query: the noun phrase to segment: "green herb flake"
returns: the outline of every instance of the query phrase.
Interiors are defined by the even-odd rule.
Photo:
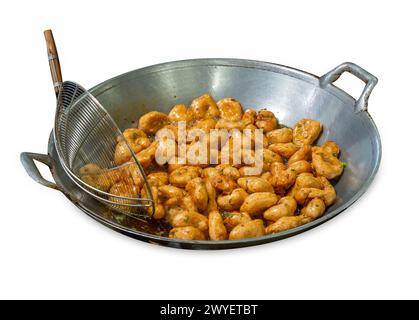
[[[346,168],[348,165],[346,162],[342,162],[342,168]]]
[[[229,218],[233,218],[235,216],[229,212],[224,211],[224,212],[221,213],[222,217],[225,219]]]

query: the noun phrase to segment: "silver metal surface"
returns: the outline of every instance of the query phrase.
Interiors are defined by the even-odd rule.
[[[60,165],[53,141],[50,141],[48,150],[54,179],[61,190],[81,209],[95,219],[117,231],[142,240],[178,248],[201,249],[218,249],[242,247],[264,243],[286,238],[310,229],[321,224],[335,216],[350,206],[365,192],[372,181],[379,167],[381,156],[381,144],[378,131],[366,108],[369,95],[377,80],[355,64],[346,64],[331,71],[320,78],[302,71],[270,63],[246,60],[226,59],[203,59],[171,62],[136,70],[109,80],[89,90],[106,109],[121,129],[132,127],[132,121],[149,111],[154,110],[168,112],[173,105],[179,103],[190,103],[192,99],[207,92],[216,98],[233,97],[241,101],[244,106],[258,109],[267,108],[275,113],[280,123],[291,127],[302,118],[312,118],[322,122],[324,129],[319,144],[327,140],[335,140],[342,149],[341,160],[347,163],[345,171],[335,185],[338,197],[336,203],[328,209],[324,216],[306,225],[279,233],[256,238],[231,241],[187,241],[166,238],[165,230],[152,221],[137,223],[127,221],[128,217],[117,217],[108,208],[77,188]],[[363,93],[357,102],[349,95],[331,84],[345,71],[353,73],[367,83]],[[36,174],[31,177],[39,178]]]
[[[21,161],[26,171],[31,178],[35,181],[45,186],[50,188],[60,190],[56,183],[44,179],[36,166],[34,161],[40,162],[47,165],[51,170],[53,166],[51,158],[47,155],[39,154],[35,153],[23,152],[20,156]]]
[[[324,87],[329,86],[338,79],[344,72],[348,72],[352,74],[360,79],[365,82],[366,85],[360,96],[355,103],[355,112],[367,111],[369,97],[378,80],[377,78],[362,68],[355,64],[349,62],[345,62],[335,68],[320,78],[320,86],[324,88]]]
[[[79,169],[88,164],[96,164],[102,169],[97,175],[101,181],[112,185],[115,181],[110,181],[112,173],[120,169],[114,162],[114,151],[118,139],[129,149],[134,160],[131,164],[136,165],[145,182],[151,196],[151,192],[145,177],[145,173],[128,143],[123,136],[121,131],[107,112],[93,96],[77,83],[69,81],[62,83],[57,100],[57,107],[54,130],[54,140],[61,164],[71,179],[89,195],[130,215],[144,214],[143,210],[132,209],[131,207],[153,207],[153,202],[151,198],[130,197],[122,195],[114,195],[107,192],[85,182]],[[88,177],[94,177],[95,174],[89,173]]]

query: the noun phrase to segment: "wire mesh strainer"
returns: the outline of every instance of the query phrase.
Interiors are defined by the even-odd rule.
[[[77,83],[69,81],[62,82],[61,71],[57,52],[51,30],[46,30],[45,34],[52,77],[57,98],[57,105],[54,130],[54,140],[61,164],[70,178],[86,193],[114,209],[131,216],[144,216],[146,207],[149,215],[154,213],[154,207],[150,187],[147,181],[145,172],[130,145],[113,119],[95,97]],[[114,163],[114,151],[117,144],[129,151],[132,157],[128,163],[118,166]],[[140,190],[143,186],[147,192],[141,192],[146,196],[140,197]]]

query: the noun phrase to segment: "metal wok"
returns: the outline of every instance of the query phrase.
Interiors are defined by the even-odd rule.
[[[194,98],[207,92],[217,99],[228,96],[240,100],[245,107],[260,108],[267,108],[275,113],[281,124],[292,126],[301,118],[312,118],[321,122],[324,127],[319,144],[326,140],[335,140],[342,149],[341,160],[348,164],[343,174],[335,186],[338,197],[334,205],[329,208],[324,216],[310,223],[294,229],[257,238],[231,241],[187,241],[167,238],[164,228],[155,222],[146,220],[137,220],[111,210],[82,191],[69,179],[59,162],[53,140],[49,140],[47,155],[28,153],[22,153],[21,160],[29,175],[36,181],[48,187],[60,190],[78,207],[94,219],[117,231],[140,240],[172,247],[190,249],[224,249],[250,246],[280,240],[306,231],[331,219],[354,203],[369,187],[379,167],[381,156],[381,144],[378,131],[367,110],[368,98],[377,81],[376,78],[355,64],[345,63],[337,67],[320,78],[305,72],[288,67],[264,62],[230,59],[201,59],[165,63],[136,70],[106,81],[89,90],[104,106],[122,129],[132,126],[134,120],[149,111],[155,110],[168,112],[174,104],[190,102]],[[366,85],[359,99],[355,101],[349,94],[332,85],[343,72],[349,72],[364,81]],[[43,179],[34,163],[34,159],[50,166],[55,183]]]

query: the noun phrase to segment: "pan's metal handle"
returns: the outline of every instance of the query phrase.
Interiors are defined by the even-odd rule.
[[[49,181],[42,177],[42,176],[34,162],[35,160],[40,162],[46,165],[50,168],[52,167],[52,162],[51,158],[47,155],[35,153],[23,152],[20,156],[21,161],[23,166],[30,177],[35,181],[45,186],[50,188],[59,190],[58,186],[54,183]]]
[[[368,106],[368,100],[371,93],[378,81],[376,77],[365,70],[359,66],[353,63],[349,62],[345,62],[335,68],[324,75],[319,79],[321,87],[325,87],[328,85],[330,85],[338,79],[344,72],[348,72],[362,80],[366,85],[360,96],[356,101],[355,106],[355,112],[366,111]]]

